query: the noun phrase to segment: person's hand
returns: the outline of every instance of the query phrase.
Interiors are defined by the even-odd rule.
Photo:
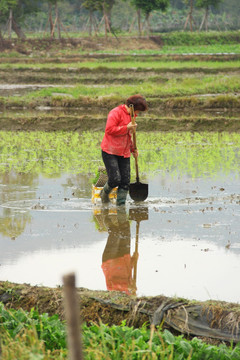
[[[132,153],[135,159],[136,158],[137,158],[139,154],[137,149],[135,149]]]
[[[129,122],[127,126],[128,131],[132,134],[135,130],[136,132],[137,123],[133,124],[131,123],[133,122]]]

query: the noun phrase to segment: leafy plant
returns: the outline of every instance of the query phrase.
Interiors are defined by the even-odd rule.
[[[109,326],[101,323],[100,325],[94,324],[82,326],[82,338],[84,347],[85,359],[90,360],[100,359],[109,360],[131,359],[136,360],[140,359],[181,360],[201,360],[205,359],[218,360],[240,360],[240,345],[227,347],[224,343],[217,346],[207,344],[196,338],[194,338],[190,341],[184,339],[183,335],[179,336],[174,336],[167,330],[162,331],[160,327],[152,333],[150,329],[145,325],[139,329],[126,326],[125,321],[119,326]],[[66,357],[66,337],[65,326],[56,316],[50,317],[46,314],[39,315],[33,308],[30,313],[19,310],[5,310],[3,305],[0,302],[0,320],[1,343],[3,353],[12,354],[14,349],[20,354],[27,354],[31,353],[31,357],[21,357],[21,359],[62,359]],[[14,359],[14,357],[8,356],[9,360]],[[49,350],[46,355],[47,348]]]

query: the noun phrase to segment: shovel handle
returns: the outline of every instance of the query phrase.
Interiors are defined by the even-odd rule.
[[[133,125],[135,125],[135,121],[134,106],[135,105],[131,104],[129,105],[130,111],[131,121]],[[136,176],[137,182],[139,182],[139,178],[138,163],[136,156],[135,158],[135,162]],[[137,150],[136,139],[136,129],[134,129],[133,132],[133,142],[134,150]]]
[[[135,121],[134,106],[135,105],[131,104],[129,105],[130,111],[131,121],[134,126],[136,122]],[[134,129],[133,132],[133,140],[134,150],[138,149],[137,148],[136,141],[136,129]]]

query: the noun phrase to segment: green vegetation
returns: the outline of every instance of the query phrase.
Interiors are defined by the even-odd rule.
[[[240,35],[239,31],[231,32],[223,32],[214,31],[208,32],[203,33],[197,32],[174,32],[163,34],[161,34],[162,42],[163,40],[164,45],[173,45],[177,46],[184,45],[192,46],[201,45],[214,45],[235,44],[239,43]]]
[[[170,41],[164,41],[164,45],[158,49],[149,49],[121,50],[117,49],[109,50],[104,50],[105,55],[106,53],[114,54],[118,54],[141,55],[145,55],[178,54],[225,54],[229,53],[238,54],[240,53],[240,43],[232,44],[225,44],[227,43],[221,44],[216,43],[210,44],[202,44],[204,45],[194,43],[190,45],[188,44],[180,45],[179,43],[173,44],[172,43],[168,44]],[[99,51],[93,51],[93,53],[103,53],[103,51],[97,50]]]
[[[187,45],[173,44],[165,44],[155,49],[129,49],[119,48],[121,49],[115,47],[111,49],[97,50],[92,49],[89,52],[89,49],[79,48],[68,49],[62,48],[57,50],[58,56],[66,56],[70,57],[86,55],[90,54],[95,55],[107,54],[111,55],[113,54],[117,55],[122,54],[134,56],[135,58],[139,55],[149,56],[154,55],[166,55],[170,56],[172,54],[215,54],[240,54],[240,46],[239,42],[234,44],[230,43],[218,44],[219,43],[207,44],[199,45],[195,43],[191,45],[185,44]],[[6,52],[1,53],[1,64],[8,59],[16,58],[24,60],[26,57],[26,55],[17,53],[16,51]],[[51,58],[45,55],[47,54],[42,54],[41,60],[39,57],[39,62],[46,61],[51,62]],[[34,66],[35,57],[33,57],[32,62]],[[31,60],[28,56],[28,64]],[[79,33],[74,35],[78,37]],[[53,50],[49,52],[53,54]]]
[[[240,360],[240,345],[227,347],[224,343],[218,346],[209,345],[196,338],[189,341],[184,339],[183,336],[174,336],[167,330],[156,329],[153,333],[145,326],[139,329],[135,329],[123,323],[121,326],[109,326],[102,324],[98,325],[92,324],[88,326],[85,323],[82,328],[82,338],[84,349],[85,360],[98,360],[102,359],[106,360],[131,359],[135,360],[139,359],[180,360],[201,360],[205,359],[218,360]],[[9,360],[18,359],[24,360],[33,359],[42,359],[46,360],[55,359],[67,359],[65,324],[59,320],[56,315],[50,316],[46,313],[41,315],[33,309],[28,313],[21,310],[6,310],[0,302],[0,328],[2,357]]]
[[[117,95],[123,97],[127,94],[142,93],[147,97],[159,95],[157,97],[166,96],[178,96],[196,94],[210,94],[240,91],[240,77],[228,75],[229,76],[219,75],[217,76],[204,76],[197,78],[193,78],[189,77],[185,78],[173,78],[166,82],[158,84],[146,81],[141,84],[108,86],[102,87],[101,85],[93,87],[81,85],[71,88],[49,88],[34,92],[29,93],[26,97],[26,99],[54,96],[54,93],[70,94],[75,98],[82,96],[96,97],[110,95]]]
[[[197,133],[184,132],[180,133],[172,132],[165,133],[161,132],[147,132],[138,132],[139,163],[140,171],[149,174],[156,171],[169,172],[173,174],[188,174],[193,177],[209,175],[213,176],[218,173],[237,174],[240,166],[240,135],[236,133],[211,133],[207,132]],[[47,176],[51,174],[59,174],[63,172],[89,174],[94,175],[99,165],[102,165],[100,145],[104,132],[84,132],[80,134],[69,132],[19,132],[15,133],[0,131],[0,173],[12,171],[24,173],[42,173]]]
[[[50,72],[59,69],[67,68],[67,71],[76,69],[80,69],[82,71],[89,69],[97,69],[100,73],[105,71],[114,70],[121,70],[136,71],[144,70],[148,72],[152,70],[165,70],[180,69],[182,73],[186,69],[194,69],[199,71],[202,69],[217,69],[222,70],[239,69],[240,64],[240,60],[230,61],[203,61],[199,60],[189,61],[170,61],[165,57],[165,61],[161,59],[156,59],[156,60],[147,58],[144,62],[141,57],[131,59],[130,61],[128,57],[124,59],[109,60],[108,58],[104,59],[98,59],[94,61],[90,61],[87,59],[78,62],[70,63],[35,63],[30,65],[26,63],[16,63],[18,64],[10,63],[0,64],[0,69],[17,71],[25,71],[45,69]]]

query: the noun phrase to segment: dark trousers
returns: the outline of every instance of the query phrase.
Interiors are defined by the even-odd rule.
[[[108,185],[112,188],[119,186],[117,187],[127,190],[129,189],[130,179],[130,158],[124,158],[123,156],[119,156],[106,153],[106,152],[102,151],[102,157],[107,171],[108,177]]]

